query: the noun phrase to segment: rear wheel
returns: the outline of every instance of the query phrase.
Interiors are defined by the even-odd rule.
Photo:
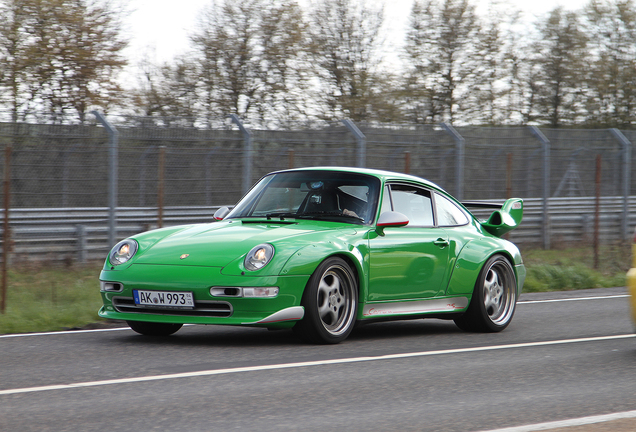
[[[455,319],[455,323],[463,330],[481,332],[499,332],[506,328],[511,321],[515,311],[517,296],[517,286],[515,274],[509,261],[501,255],[493,255],[486,263],[482,269],[476,284],[470,304],[465,314]]]
[[[176,332],[181,328],[183,324],[159,323],[136,321],[127,321],[127,323],[131,329],[140,334],[147,336],[168,336]]]
[[[357,294],[358,290],[355,276],[348,264],[342,258],[334,257],[326,260],[321,263],[311,277],[303,295],[302,304],[305,309],[305,317],[295,325],[295,329],[304,339],[316,343],[338,343],[346,339],[354,327],[357,310]]]

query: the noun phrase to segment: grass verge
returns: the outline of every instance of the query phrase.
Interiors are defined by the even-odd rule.
[[[97,313],[101,305],[98,276],[101,268],[101,264],[82,266],[61,267],[56,265],[31,264],[24,266],[15,266],[8,271],[8,284],[5,314],[0,314],[0,334],[33,332],[59,330],[81,327],[100,320]]]
[[[8,272],[8,285],[6,314],[0,314],[0,334],[63,330],[71,328],[80,328],[100,321],[97,312],[101,305],[98,278],[102,263],[96,263],[91,265],[64,267],[55,265],[33,264],[26,266],[15,266]],[[600,249],[599,262],[599,269],[594,269],[594,255],[591,247],[584,247],[545,251],[541,250],[526,250],[522,252],[528,272],[523,292],[533,292],[623,286],[625,285],[625,274],[631,263],[631,250],[629,246],[605,246]]]
[[[595,259],[593,249],[589,247],[570,248],[550,250],[533,250],[521,251],[528,272],[523,291],[528,292],[537,292],[625,286],[626,280],[626,273],[631,265],[631,245],[607,245],[599,248],[598,268],[594,268]]]

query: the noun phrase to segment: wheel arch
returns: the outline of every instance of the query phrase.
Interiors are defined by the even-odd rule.
[[[523,267],[519,250],[515,245],[509,242],[501,243],[501,241],[496,242],[489,239],[478,239],[470,242],[462,249],[455,262],[447,288],[447,295],[466,295],[471,296],[474,290],[479,275],[487,261],[494,255],[501,255],[509,261],[517,280],[517,294],[519,294],[521,288],[520,279],[518,272],[519,266]],[[525,278],[525,270],[523,276]]]
[[[314,244],[305,246],[294,253],[288,260],[283,267],[280,275],[312,275],[323,261],[332,257],[338,257],[344,260],[349,266],[353,272],[358,286],[358,303],[361,299],[366,298],[367,286],[365,275],[365,263],[364,252],[353,245],[338,244],[331,242],[325,244]]]

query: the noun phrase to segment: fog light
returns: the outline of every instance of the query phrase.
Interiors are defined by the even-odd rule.
[[[243,297],[275,297],[278,295],[279,289],[278,287],[269,287],[265,288],[259,287],[255,287],[251,288],[243,288]]]

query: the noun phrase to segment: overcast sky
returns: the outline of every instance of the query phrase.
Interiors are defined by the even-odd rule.
[[[131,42],[127,52],[128,57],[132,59],[139,58],[142,53],[149,53],[150,59],[158,61],[167,61],[173,58],[188,47],[188,37],[197,22],[197,16],[204,6],[210,4],[213,0],[127,0],[125,3],[131,12],[126,22],[131,38]],[[586,4],[588,0],[507,0],[507,2],[530,16],[546,13],[560,4],[567,9],[577,9]],[[403,34],[407,19],[413,0],[385,0],[385,19],[390,28],[394,28],[397,34]],[[487,5],[487,1],[476,1],[472,2],[480,7]],[[373,3],[377,0],[365,0]]]

